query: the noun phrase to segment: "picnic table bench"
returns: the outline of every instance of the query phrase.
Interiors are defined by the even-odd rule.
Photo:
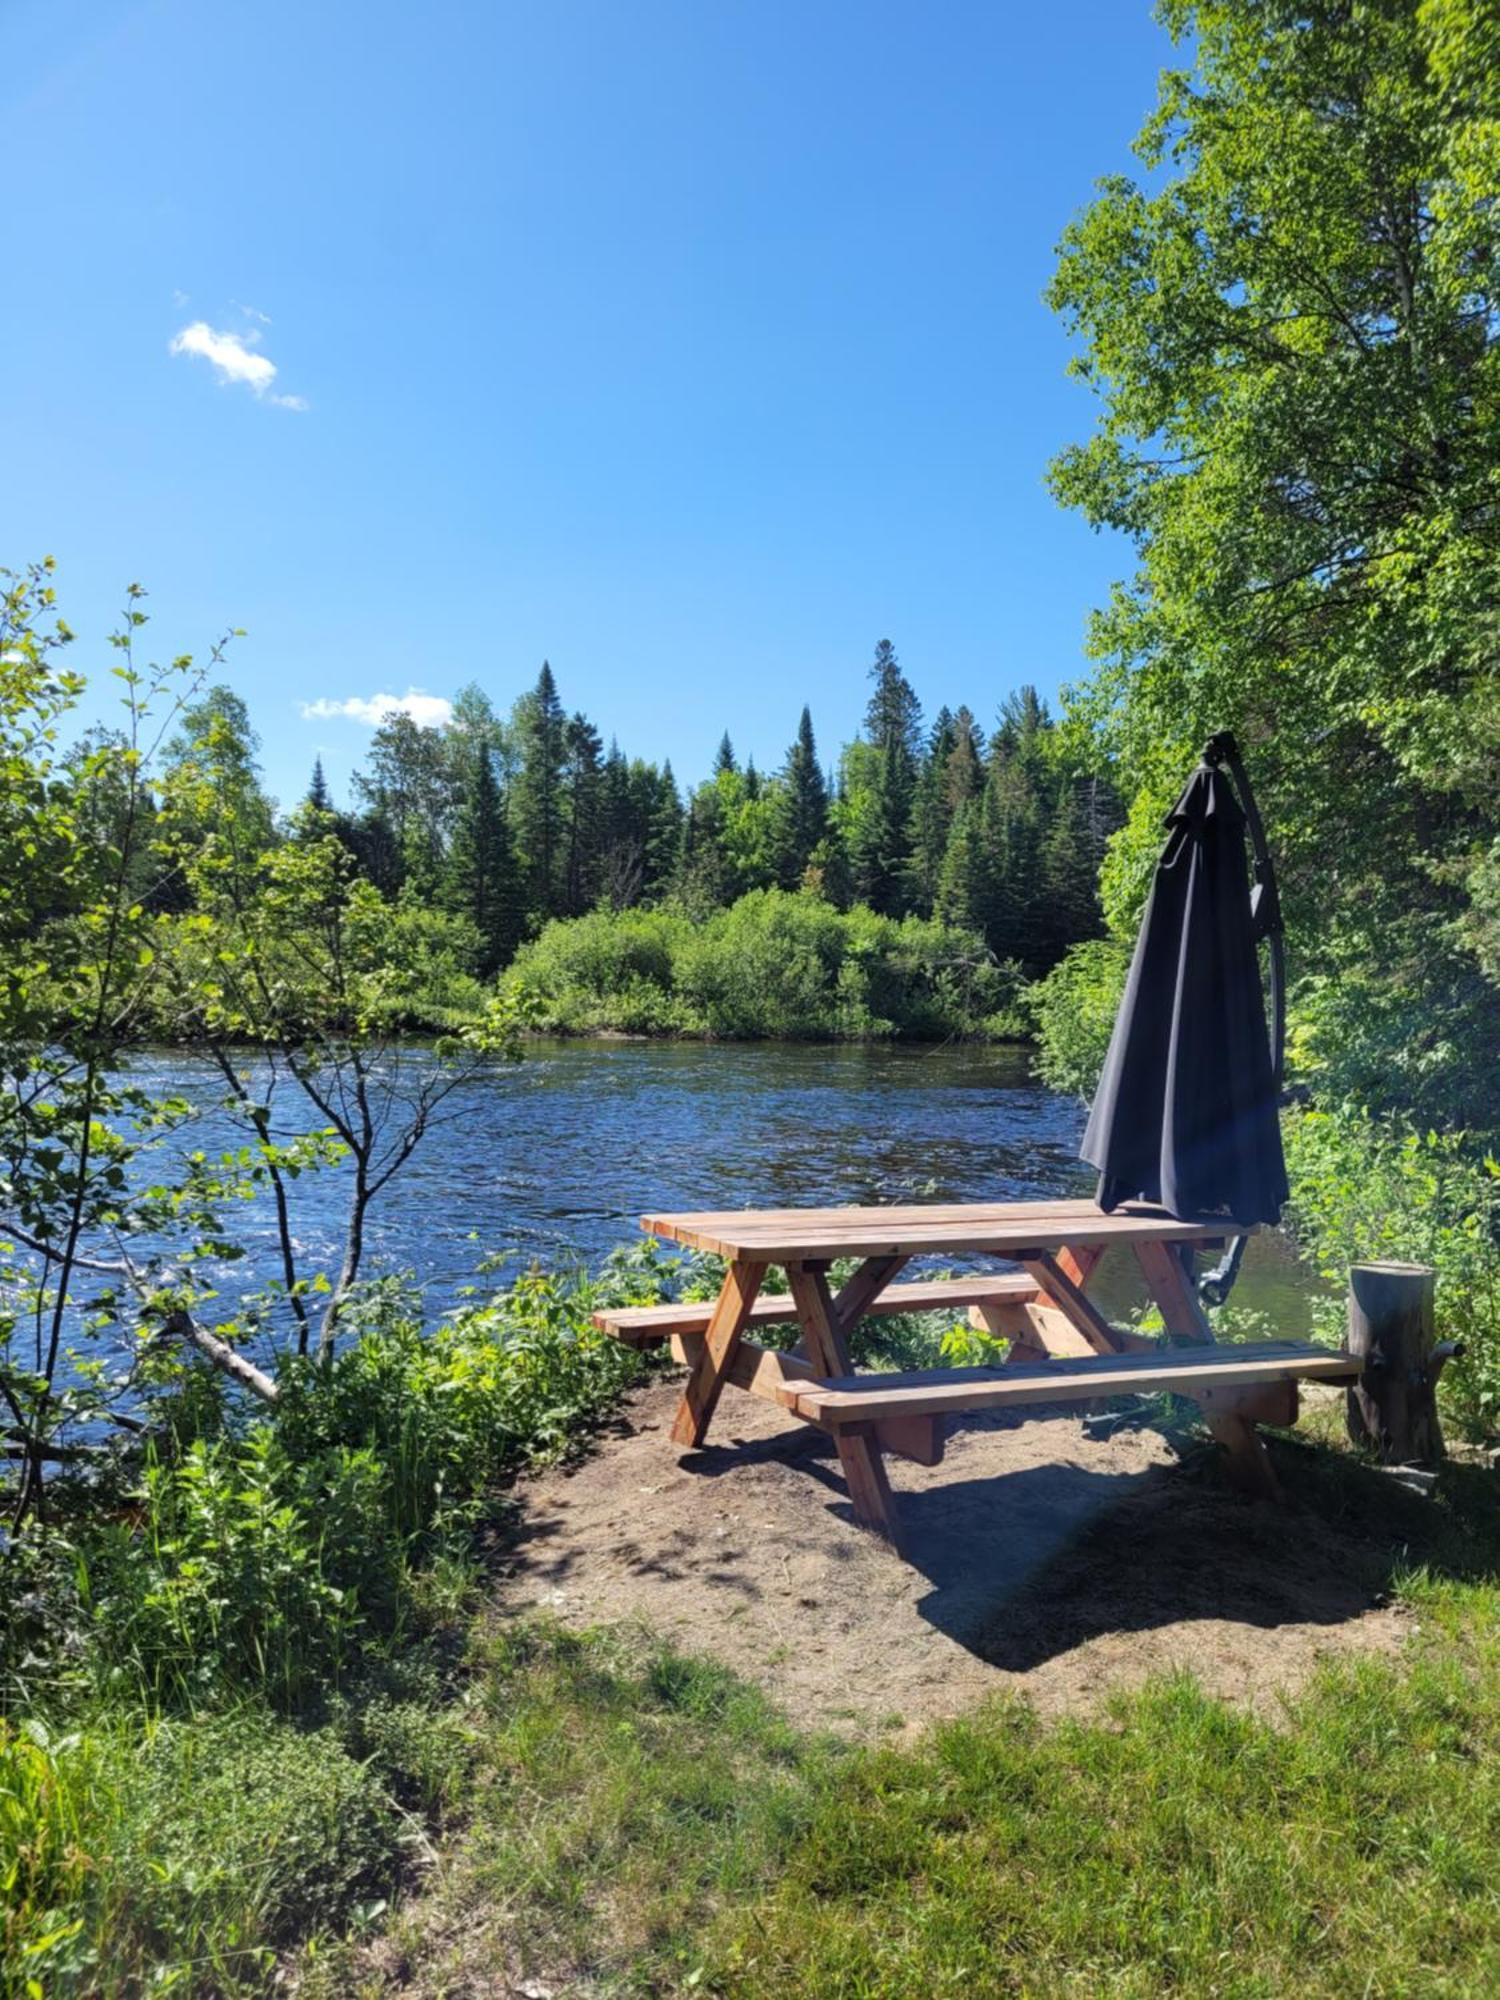
[[[692,1212],[641,1217],[641,1229],[657,1237],[724,1257],[728,1267],[717,1301],[601,1311],[595,1324],[632,1347],[668,1344],[689,1375],[671,1435],[683,1447],[700,1447],[727,1385],[760,1397],[825,1430],[835,1442],[856,1520],[899,1550],[899,1525],[882,1454],[888,1450],[930,1466],[940,1462],[947,1419],[957,1414],[1167,1390],[1195,1400],[1242,1485],[1274,1497],[1276,1478],[1255,1425],[1294,1423],[1300,1379],[1346,1382],[1359,1376],[1361,1363],[1348,1354],[1289,1340],[1218,1344],[1193,1286],[1190,1260],[1198,1249],[1250,1231],[1228,1221],[1184,1222],[1153,1206],[1133,1202],[1106,1213],[1090,1198],[1015,1203]],[[857,1374],[848,1348],[851,1329],[863,1316],[951,1308],[1011,1345],[999,1365]],[[1110,1324],[1087,1291],[1101,1258],[1114,1245],[1132,1253],[1167,1331],[1160,1341]],[[896,1282],[913,1257],[943,1254],[1007,1259],[1014,1271]],[[797,1346],[784,1352],[746,1338],[754,1327],[790,1323],[801,1331]],[[852,1260],[856,1268],[835,1296],[828,1281],[832,1264]],[[785,1272],[785,1294],[762,1289],[771,1266]]]

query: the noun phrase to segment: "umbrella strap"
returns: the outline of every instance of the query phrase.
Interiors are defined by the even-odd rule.
[[[1206,1307],[1220,1307],[1226,1302],[1237,1278],[1248,1240],[1248,1236],[1238,1235],[1231,1240],[1217,1265],[1200,1275],[1197,1280],[1198,1295]]]

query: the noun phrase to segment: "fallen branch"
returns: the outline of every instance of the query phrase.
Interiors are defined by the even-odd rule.
[[[8,1434],[0,1444],[0,1457],[10,1460],[23,1461],[27,1460],[58,1464],[69,1464],[87,1461],[96,1461],[110,1456],[107,1449],[99,1445],[83,1444],[67,1445],[35,1444]]]
[[[183,1340],[194,1346],[217,1368],[266,1402],[273,1404],[279,1401],[280,1391],[273,1379],[226,1343],[198,1324],[186,1311],[180,1309],[169,1314],[162,1324],[162,1336]]]

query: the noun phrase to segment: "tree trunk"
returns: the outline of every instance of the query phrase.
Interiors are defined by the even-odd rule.
[[[1348,1306],[1348,1350],[1364,1362],[1363,1374],[1347,1393],[1347,1429],[1354,1444],[1371,1447],[1386,1464],[1437,1463],[1444,1453],[1435,1395],[1437,1378],[1452,1349],[1434,1349],[1435,1272],[1428,1266],[1396,1262],[1372,1262],[1351,1267]]]

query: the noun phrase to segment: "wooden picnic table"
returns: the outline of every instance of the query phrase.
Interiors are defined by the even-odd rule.
[[[623,1309],[595,1315],[600,1327],[633,1346],[669,1343],[689,1374],[671,1435],[685,1448],[702,1446],[723,1390],[730,1386],[774,1402],[833,1436],[857,1521],[899,1549],[899,1526],[883,1455],[888,1450],[929,1465],[940,1461],[947,1420],[959,1413],[1171,1389],[1197,1401],[1240,1482],[1269,1495],[1277,1486],[1256,1423],[1294,1423],[1299,1379],[1351,1380],[1361,1365],[1349,1355],[1290,1341],[1217,1344],[1191,1278],[1191,1258],[1199,1248],[1250,1232],[1227,1220],[1184,1222],[1149,1204],[1131,1203],[1107,1213],[1089,1198],[1014,1203],[711,1211],[643,1216],[640,1227],[654,1236],[725,1258],[728,1267],[717,1302]],[[864,1315],[967,1307],[972,1322],[1011,1342],[1005,1361],[997,1365],[858,1375],[850,1355],[849,1332]],[[1132,1254],[1167,1330],[1161,1341],[1110,1324],[1088,1293],[1103,1253],[1116,1245]],[[912,1258],[930,1255],[1005,1259],[1014,1269],[956,1278],[896,1282]],[[796,1323],[801,1339],[789,1352],[763,1346],[746,1337],[754,1326]],[[829,1277],[833,1263],[852,1261],[855,1267],[835,1295]],[[786,1294],[763,1290],[771,1266],[785,1271]]]

